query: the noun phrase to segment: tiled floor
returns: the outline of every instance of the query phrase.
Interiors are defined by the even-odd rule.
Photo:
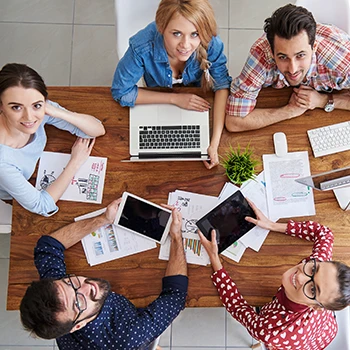
[[[88,85],[109,86],[117,62],[114,21],[114,0],[0,0],[0,67],[9,62],[25,63],[37,70],[43,77],[47,85]],[[252,343],[252,339],[245,330],[230,317],[223,308],[193,308],[184,310],[162,337],[161,344],[164,350],[209,349],[249,349]],[[211,0],[218,22],[220,35],[225,43],[225,50],[228,57],[230,74],[234,77],[238,75],[251,45],[262,33],[263,20],[271,14],[273,10],[287,3],[296,1],[280,0]],[[50,350],[55,349],[55,342],[31,339],[28,334],[21,329],[18,312],[6,311],[6,303],[9,257],[9,235],[0,235],[0,350]]]

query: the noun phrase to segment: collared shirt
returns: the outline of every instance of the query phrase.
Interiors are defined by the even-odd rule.
[[[350,36],[346,33],[334,26],[317,24],[315,43],[317,46],[313,53],[310,67],[306,75],[306,80],[303,84],[311,87],[320,92],[329,92],[335,90],[350,89]],[[254,43],[250,51],[250,53],[241,73],[238,77],[234,79],[231,85],[231,91],[226,108],[226,113],[230,115],[244,117],[252,111],[255,107],[257,98],[261,88],[272,86],[274,88],[278,89],[291,86],[277,67],[269,42],[265,34]]]
[[[111,90],[113,98],[123,106],[134,106],[138,92],[137,82],[143,77],[148,87],[172,87],[172,73],[166,49],[165,50],[163,36],[158,32],[155,22],[153,22],[130,38],[128,50],[118,63],[114,76]],[[224,45],[219,37],[215,35],[210,42],[208,48],[207,58],[211,65],[209,71],[214,80],[214,85],[213,90],[229,89],[232,79],[228,73],[226,56],[223,52]],[[200,84],[203,72],[200,68],[200,64],[194,52],[186,62],[182,77],[184,85],[200,86]]]
[[[187,276],[178,275],[163,277],[163,285],[161,295],[147,307],[143,309],[137,308],[127,299],[123,296],[113,292],[109,293],[97,317],[81,329],[63,336],[56,339],[59,349],[64,350],[81,350],[86,349],[97,350],[104,349],[111,350],[115,349],[124,350],[139,350],[144,349],[166,329],[184,307],[187,293],[188,281]],[[49,278],[60,279],[66,275],[66,268],[64,260],[64,246],[57,240],[49,236],[41,236],[34,251],[34,262],[41,278]]]
[[[334,338],[337,332],[337,324],[333,312],[325,309],[315,310],[305,305],[298,304],[288,299],[282,285],[279,289],[274,300],[264,305],[258,315],[239,292],[236,285],[225,270],[221,269],[212,275],[212,280],[218,291],[223,304],[235,319],[243,325],[254,338],[263,342],[272,350],[320,350],[326,348]],[[315,222],[297,222],[289,221],[286,234],[314,242],[312,254],[301,262],[314,258],[320,261],[331,261],[332,253],[334,237],[330,229]]]

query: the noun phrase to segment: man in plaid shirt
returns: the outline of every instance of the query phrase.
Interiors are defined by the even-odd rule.
[[[265,34],[254,43],[242,72],[231,84],[231,91],[226,108],[226,128],[232,132],[258,129],[280,121],[300,116],[309,109],[321,108],[330,113],[334,108],[350,110],[350,96],[348,92],[350,88],[350,35],[331,25],[316,24],[312,14],[302,7],[289,4],[276,10],[271,17],[266,19],[264,27]],[[290,86],[294,87],[288,104],[280,108],[255,108],[256,100],[261,88],[271,86],[277,89]],[[333,95],[331,91],[347,89],[339,94]]]

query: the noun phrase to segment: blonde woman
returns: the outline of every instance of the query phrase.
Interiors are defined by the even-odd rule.
[[[208,0],[161,0],[156,15],[155,21],[130,38],[128,50],[120,61],[115,72],[111,90],[114,99],[122,105],[131,107],[137,104],[162,103],[173,104],[188,110],[207,111],[211,106],[205,99],[193,94],[161,92],[139,89],[136,84],[142,76],[148,87],[171,87],[178,83],[186,86],[201,86],[205,89],[212,89],[215,93],[215,102],[213,108],[214,119],[212,136],[208,152],[210,159],[210,163],[204,162],[208,170],[219,163],[217,152],[225,120],[225,107],[231,81],[226,64],[227,60],[223,50],[224,46],[221,40],[217,35],[217,27],[213,10]]]
[[[105,130],[99,120],[90,115],[70,112],[57,104],[47,99],[48,94],[44,81],[36,71],[23,64],[12,63],[4,66],[0,72],[0,199],[14,199],[27,210],[45,216],[53,215],[58,209],[56,203],[65,191],[74,175],[89,156],[94,144],[94,138],[104,134]],[[39,191],[28,181],[35,169],[37,162],[45,147],[47,139],[44,126],[47,124],[55,126],[59,129],[66,130],[78,137],[72,148],[71,157],[63,172],[46,190]]]

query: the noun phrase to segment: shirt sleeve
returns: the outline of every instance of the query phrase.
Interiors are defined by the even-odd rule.
[[[59,241],[54,238],[50,236],[42,236],[38,241],[36,246],[34,250],[34,259],[35,265],[39,273],[40,279],[45,278],[53,278],[58,279],[64,277],[66,274],[66,266],[64,260],[64,252],[65,248]]]
[[[256,104],[256,100],[261,89],[264,85],[267,78],[268,69],[268,63],[261,48],[256,44],[251,48],[250,53],[240,75],[233,80],[231,86],[230,92],[226,108],[226,114],[239,117],[244,117],[254,109]]]
[[[134,348],[138,348],[142,345],[149,344],[155,339],[160,336],[184,308],[187,294],[188,282],[187,276],[180,275],[163,277],[163,286],[162,291],[158,298],[146,307],[142,309],[138,309],[134,319],[129,321],[128,334],[141,334],[143,337],[135,337]]]
[[[138,93],[137,81],[144,75],[145,69],[144,64],[142,60],[132,47],[130,45],[125,54],[121,59],[118,64],[115,71],[112,84],[111,91],[113,99],[117,101],[122,106],[134,107],[135,103]]]
[[[17,167],[5,164],[1,170],[0,175],[0,182],[3,189],[22,206],[26,209],[34,213],[44,216],[50,216],[54,214],[59,210],[55,202],[48,192],[44,190],[40,191],[33,186],[23,175]]]
[[[46,115],[46,119],[45,123],[51,125],[55,126],[56,128],[70,132],[72,134],[82,138],[92,138],[92,137],[86,134],[77,127],[70,123],[64,120],[57,118],[52,117],[48,115]],[[58,103],[48,100],[47,102],[56,107],[61,109],[66,110],[66,109],[58,104]],[[99,121],[96,117],[95,119]]]
[[[213,92],[223,89],[229,89],[232,79],[228,72],[227,65],[227,59],[224,53],[224,45],[219,37],[213,37],[209,45],[208,54],[208,59],[211,64],[209,71],[211,75],[214,80],[214,85]]]
[[[287,224],[286,234],[310,241],[314,243],[312,253],[310,258],[315,258],[321,261],[328,261],[332,259],[333,246],[334,240],[334,236],[332,232],[329,228],[318,223],[312,221],[302,222],[295,222],[291,220]]]
[[[274,330],[271,325],[269,330],[268,327],[266,318],[257,314],[252,306],[251,307],[238,290],[235,284],[224,268],[223,268],[212,274],[211,278],[214,285],[218,290],[220,298],[228,312],[239,322],[240,322],[255,339],[265,342],[269,341],[270,335]],[[266,339],[267,334],[268,338]]]

